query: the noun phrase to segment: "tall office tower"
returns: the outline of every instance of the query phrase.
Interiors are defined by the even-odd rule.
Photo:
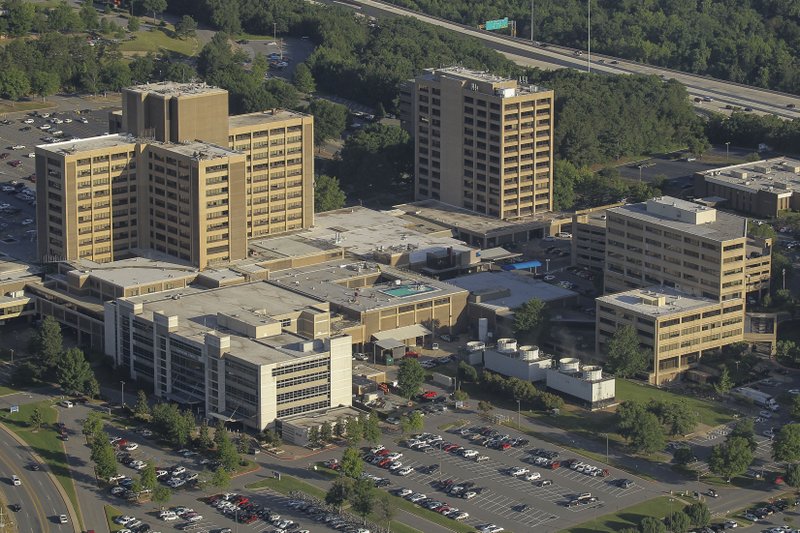
[[[552,210],[552,148],[554,91],[483,73],[458,67],[430,69],[414,80],[409,129],[413,130],[415,157],[415,196],[416,200],[433,199],[501,219],[515,219],[534,215]]]
[[[203,268],[247,257],[247,239],[313,226],[313,117],[299,113],[279,110],[228,117],[227,91],[204,85],[167,82],[128,88],[123,91],[123,111],[109,115],[111,135],[67,141],[36,147],[38,252],[42,261],[86,259],[104,263],[138,254],[137,249],[154,249]]]

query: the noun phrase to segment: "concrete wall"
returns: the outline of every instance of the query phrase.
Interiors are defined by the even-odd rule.
[[[593,404],[599,402],[610,400],[615,397],[615,380],[611,378],[598,381],[589,382],[569,374],[562,373],[556,369],[550,369],[546,375],[547,387],[568,395]]]

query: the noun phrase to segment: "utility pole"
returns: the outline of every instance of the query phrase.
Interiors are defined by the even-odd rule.
[[[120,381],[121,387],[121,408],[125,409],[124,408],[125,403],[124,400],[124,389],[125,381]]]
[[[531,0],[531,8],[530,29],[530,39],[532,43],[534,40],[534,1],[536,0]]]

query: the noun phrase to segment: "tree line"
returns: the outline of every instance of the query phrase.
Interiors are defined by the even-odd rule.
[[[800,86],[800,66],[795,59],[799,53],[800,12],[794,0],[709,0],[705,1],[661,0],[646,2],[635,0],[593,0],[592,5],[592,51],[684,71],[798,94]],[[531,19],[530,2],[526,0],[490,0],[479,2],[467,0],[387,0],[398,5],[477,27],[489,20],[508,17],[517,21],[518,35],[524,38],[530,37]],[[536,0],[532,32],[535,40],[586,50],[588,39],[588,13],[586,0]]]

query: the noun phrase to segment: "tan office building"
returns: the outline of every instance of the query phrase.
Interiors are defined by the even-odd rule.
[[[788,158],[775,158],[714,169],[696,173],[694,180],[694,192],[697,197],[711,198],[724,207],[762,218],[773,218],[787,210],[800,210],[800,160]]]
[[[771,240],[746,237],[747,222],[745,218],[672,197],[660,197],[607,210],[604,285],[606,296],[597,299],[596,351],[603,354],[614,332],[624,325],[634,325],[643,345],[653,349],[651,380],[658,384],[670,379],[699,360],[703,352],[745,340],[745,301],[749,291],[760,291],[768,282],[771,263]]]
[[[553,91],[480,72],[457,67],[440,69],[429,69],[414,80],[409,129],[413,129],[415,160],[415,200],[432,199],[500,219],[517,219],[552,211]]]
[[[202,84],[164,82],[128,88],[123,91],[123,111],[109,115],[109,130],[118,134],[37,146],[37,228],[40,259],[47,262],[82,259],[105,263],[137,254],[137,249],[153,249],[188,262],[201,269],[247,257],[247,239],[310,227],[313,223],[313,118],[299,113],[278,110],[228,117],[227,91]]]

